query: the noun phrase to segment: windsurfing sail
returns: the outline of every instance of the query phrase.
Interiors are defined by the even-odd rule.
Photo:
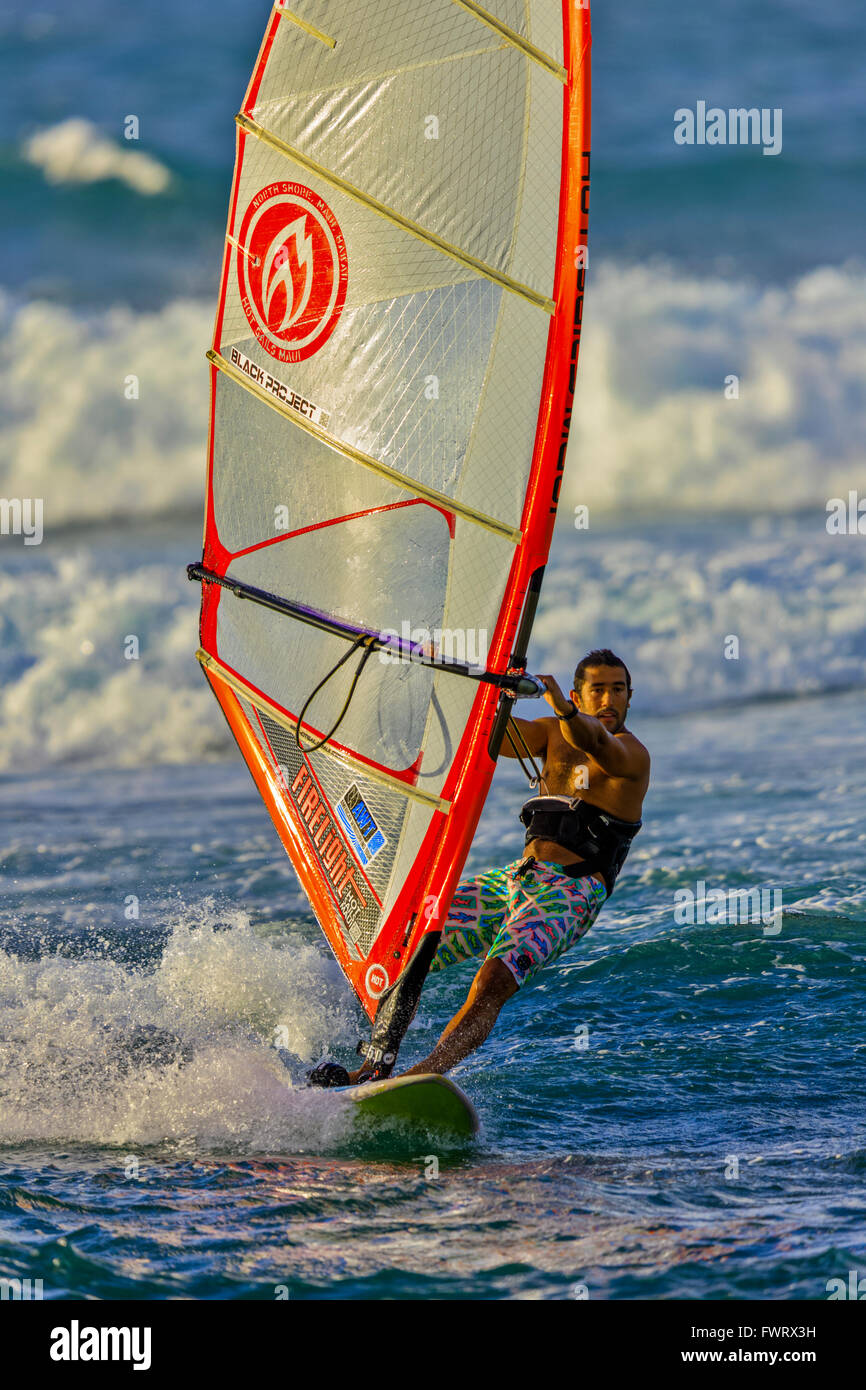
[[[203,584],[199,658],[325,935],[369,1017],[412,969],[419,988],[471,843],[515,693],[539,692],[521,673],[561,485],[574,387],[584,285],[589,188],[589,8],[576,0],[299,0],[274,6],[237,123],[236,160],[210,366],[212,402],[203,558],[188,571]]]

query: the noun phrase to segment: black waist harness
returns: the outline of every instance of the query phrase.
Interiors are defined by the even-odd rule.
[[[563,867],[563,871],[574,877],[602,874],[610,897],[615,881],[625,861],[632,841],[640,829],[642,822],[625,822],[580,799],[557,796],[533,797],[523,805],[520,815],[521,822],[527,827],[525,845],[536,839],[547,839],[581,856],[582,863]]]

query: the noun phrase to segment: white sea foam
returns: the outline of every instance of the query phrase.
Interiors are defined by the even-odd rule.
[[[800,693],[862,683],[862,537],[826,534],[825,501],[863,480],[859,441],[866,435],[866,288],[855,269],[821,269],[784,292],[678,278],[669,272],[607,267],[593,271],[569,473],[531,652],[533,665],[568,675],[578,646],[621,646],[633,664],[643,710],[670,711],[771,693]],[[73,762],[129,766],[223,756],[231,740],[191,655],[197,643],[197,600],[182,571],[198,546],[207,428],[207,370],[200,353],[211,324],[211,306],[181,301],[144,316],[122,307],[93,319],[41,302],[17,308],[0,296],[0,396],[9,404],[0,432],[0,497],[44,497],[45,544],[24,551],[19,537],[2,537],[3,550],[18,546],[14,563],[0,572],[0,769],[13,771]],[[105,528],[103,551],[88,538],[52,539],[60,524],[178,515],[190,517],[189,554],[131,537],[119,567],[113,529]],[[590,505],[590,531],[575,530],[572,509],[578,500]],[[740,400],[724,399],[724,376],[740,375]],[[132,372],[140,379],[140,400],[125,400],[124,380]],[[140,638],[141,660],[124,660],[126,635]],[[620,511],[632,516],[632,530],[609,532]],[[740,640],[739,660],[724,659],[726,637]],[[686,511],[672,531],[669,514]]]
[[[13,574],[0,574],[0,591],[5,657],[15,663],[15,675],[7,674],[0,691],[0,768],[37,767],[68,761],[132,765],[206,757],[225,744],[211,716],[212,699],[192,658],[197,644],[197,600],[180,564],[132,563],[127,572],[110,578],[100,572],[98,558],[82,549],[45,568],[26,567]],[[129,635],[139,639],[139,658],[129,661],[125,655]]]
[[[72,117],[56,125],[36,132],[25,141],[22,151],[26,160],[43,171],[47,181],[54,184],[94,183],[116,178],[138,193],[147,196],[155,196],[165,192],[171,183],[171,173],[162,163],[147,153],[124,146],[108,137],[92,122],[80,117]]]
[[[202,506],[207,432],[207,368],[203,353],[213,317],[209,306],[176,301],[155,314],[140,314],[120,306],[99,317],[79,317],[66,309],[40,301],[17,308],[0,291],[0,393],[5,406],[0,425],[0,496],[43,498],[46,531],[68,523],[163,514]]]
[[[863,441],[866,431],[866,276],[858,267],[823,267],[784,289],[683,276],[666,266],[621,268],[607,264],[590,273],[563,513],[582,502],[599,511],[645,515],[649,512],[791,511],[819,504],[863,481]],[[739,377],[739,398],[725,398],[725,382],[730,375]]]
[[[599,646],[611,647],[630,662],[642,711],[668,713],[770,695],[800,695],[864,684],[862,536],[828,536],[822,511],[799,518],[730,518],[706,528],[680,520],[676,525],[636,527],[632,534],[614,531],[559,532],[555,538],[529,654],[534,667],[571,675],[578,654]]]
[[[340,1098],[302,1088],[304,1066],[318,1059],[325,1045],[354,1043],[357,1033],[336,968],[312,946],[286,940],[276,946],[257,937],[240,911],[228,929],[216,930],[214,909],[207,904],[198,916],[178,923],[156,969],[144,971],[97,957],[71,959],[53,955],[31,961],[0,951],[0,1133],[4,1143],[61,1140],[136,1147],[168,1140],[259,1151],[298,1151],[338,1142],[346,1130],[347,1116]],[[149,1028],[164,1030],[178,1046],[177,1060],[152,1060],[129,1044]],[[274,1048],[284,1037],[294,1060],[288,1071]]]
[[[710,532],[681,521],[643,536],[614,530],[560,531],[555,539],[530,650],[531,668],[570,676],[579,653],[601,644],[622,652],[633,669],[640,711],[668,713],[770,694],[804,694],[863,683],[861,536],[829,537],[817,512],[814,517],[717,521]],[[197,644],[198,595],[182,569],[197,542],[191,535],[189,552],[154,553],[153,540],[124,551],[122,572],[105,573],[101,552],[80,545],[55,557],[32,549],[14,569],[0,573],[0,771],[29,771],[71,763],[129,767],[220,758],[231,751],[231,737],[192,656]],[[139,660],[126,660],[126,637],[139,637]],[[739,639],[737,659],[726,659],[728,637]],[[538,708],[527,704],[520,712],[534,718]]]
[[[824,504],[829,496],[844,496],[863,479],[862,441],[866,433],[866,275],[855,266],[819,268],[786,289],[684,277],[665,267],[623,269],[607,263],[591,270],[568,468],[559,523],[569,527],[577,504],[588,504],[592,514],[668,515],[674,512],[790,512]],[[179,301],[150,314],[119,307],[99,316],[80,316],[63,307],[37,301],[17,308],[0,291],[0,395],[7,405],[0,427],[0,496],[44,496],[46,530],[63,523],[195,508],[201,504],[207,429],[207,377],[203,354],[212,327],[213,305]],[[739,376],[739,399],[725,399],[725,378]],[[126,399],[129,376],[138,377],[139,399]]]

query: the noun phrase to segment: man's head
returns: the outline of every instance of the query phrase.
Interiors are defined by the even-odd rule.
[[[580,662],[576,668],[571,696],[576,706],[581,712],[600,719],[609,734],[617,734],[624,726],[632,691],[630,674],[624,662],[609,649],[597,649],[588,653]]]

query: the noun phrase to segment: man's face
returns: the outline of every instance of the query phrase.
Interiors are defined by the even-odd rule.
[[[580,691],[572,689],[571,698],[581,712],[599,719],[610,734],[615,734],[623,728],[629,703],[625,670],[620,666],[601,665],[587,668]]]

